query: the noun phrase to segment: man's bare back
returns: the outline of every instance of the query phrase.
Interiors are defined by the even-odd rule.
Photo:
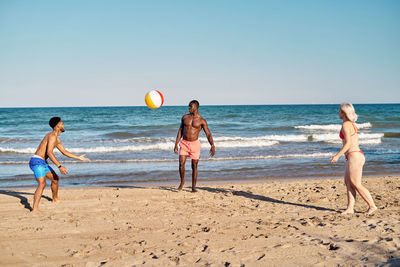
[[[35,153],[35,155],[37,155],[47,160],[48,157],[47,152],[48,147],[48,143],[50,136],[54,136],[57,135],[53,132],[49,132],[49,133],[45,135],[45,136],[39,145]],[[57,139],[59,138],[57,137],[56,137]]]

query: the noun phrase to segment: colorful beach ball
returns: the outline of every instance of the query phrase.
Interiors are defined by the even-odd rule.
[[[162,106],[164,101],[163,95],[158,91],[157,90],[153,90],[149,92],[148,92],[145,97],[145,102],[148,107],[152,109],[156,109]]]

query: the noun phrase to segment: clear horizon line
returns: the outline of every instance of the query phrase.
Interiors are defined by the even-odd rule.
[[[10,107],[4,106],[0,107],[0,109],[15,108],[89,108],[120,107],[148,107],[145,105],[91,105],[80,105],[76,106],[8,106]],[[205,106],[286,106],[307,105],[340,105],[340,103],[303,103],[291,104],[288,103],[284,104],[201,104],[200,107]],[[392,102],[374,103],[370,102],[366,103],[355,103],[355,102],[351,104],[358,105],[382,105],[389,104],[387,105],[396,104],[400,104],[400,103]],[[188,105],[164,105],[161,107],[185,107]]]

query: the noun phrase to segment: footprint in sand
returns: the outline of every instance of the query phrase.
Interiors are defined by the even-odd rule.
[[[333,243],[329,243],[327,247],[329,250],[338,250],[340,247]]]
[[[169,256],[170,257],[168,257],[170,261],[171,259],[171,261],[176,263],[176,265],[178,265],[180,261],[180,258],[175,256]]]
[[[210,232],[211,228],[209,227],[203,227],[202,230],[204,232]]]
[[[152,252],[148,255],[150,255],[152,259],[159,259],[159,257]]]

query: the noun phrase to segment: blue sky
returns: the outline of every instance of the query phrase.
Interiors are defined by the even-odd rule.
[[[192,99],[197,99],[202,104],[309,104],[340,103],[346,101],[357,103],[400,103],[400,1],[307,1],[192,1],[188,0],[176,1],[12,1],[0,0],[0,107],[93,106],[143,106],[145,93],[154,88],[164,93],[165,105],[186,105]]]

